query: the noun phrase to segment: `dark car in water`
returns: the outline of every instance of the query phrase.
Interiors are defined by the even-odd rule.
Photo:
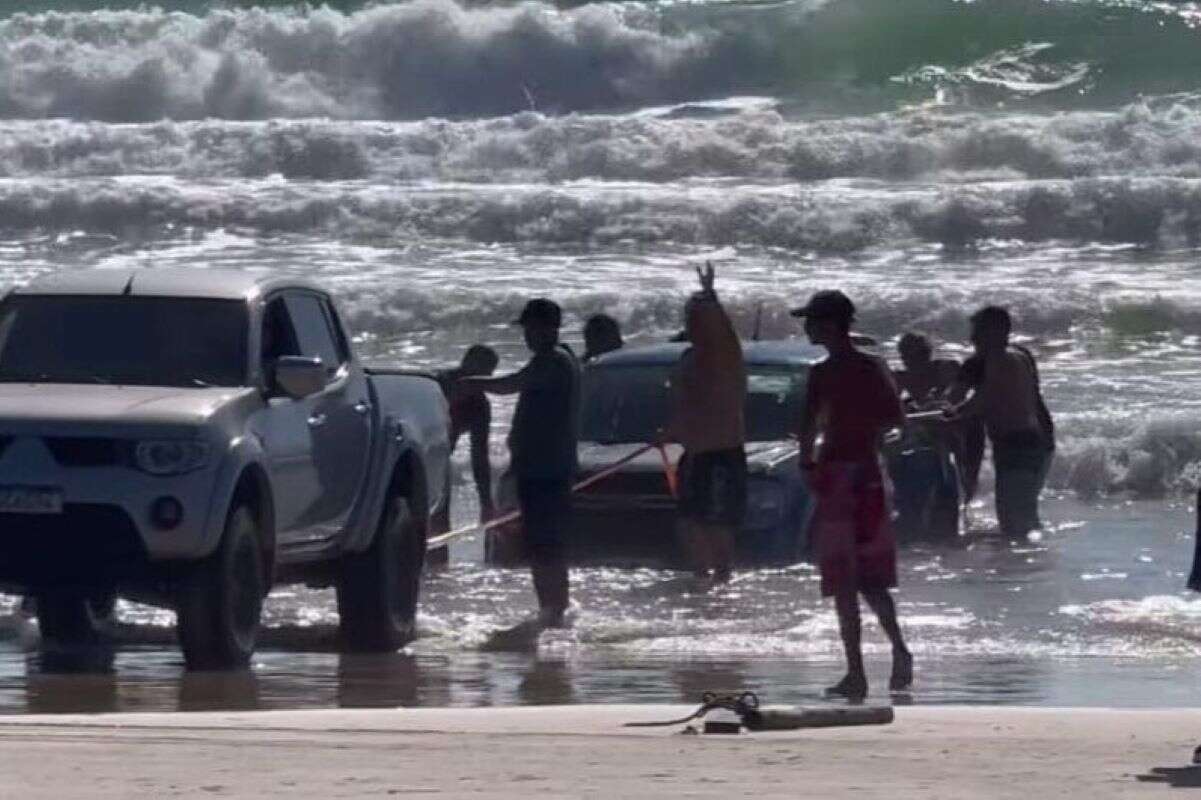
[[[748,468],[748,510],[736,540],[738,561],[743,564],[791,564],[808,556],[807,524],[812,503],[798,471],[799,446],[792,434],[801,410],[810,368],[826,356],[824,350],[797,340],[744,342],[748,389],[745,408]],[[683,556],[675,540],[676,504],[670,490],[665,459],[677,464],[682,451],[678,445],[667,445],[665,455],[656,449],[638,455],[613,474],[574,494],[572,522],[568,538],[571,564],[682,567]],[[672,374],[687,345],[674,343],[623,349],[597,358],[585,368],[582,382],[578,480],[585,480],[643,449],[668,422]],[[950,453],[922,428],[915,426],[885,446],[885,460],[895,488],[896,522],[900,541],[952,539],[958,535],[958,480]],[[493,564],[514,564],[519,561],[520,521],[490,531],[486,540],[486,559]],[[514,507],[512,483],[503,477],[498,493],[501,507]]]
[[[797,469],[798,447],[791,433],[802,402],[808,370],[825,352],[798,341],[746,342],[744,349],[748,378],[746,409],[748,472],[748,511],[736,544],[741,563],[793,563],[806,553],[804,530],[810,503]],[[653,449],[624,465],[621,470],[573,496],[573,520],[568,541],[571,563],[650,566],[679,566],[682,558],[675,541],[676,505],[668,484],[663,454]],[[672,374],[687,345],[675,343],[624,349],[598,358],[585,368],[582,385],[579,461],[581,479],[595,474],[644,447],[668,421]],[[487,557],[493,563],[514,563],[516,524],[489,533]],[[670,463],[677,463],[682,450],[676,444],[665,447]],[[501,483],[501,503],[512,495]]]

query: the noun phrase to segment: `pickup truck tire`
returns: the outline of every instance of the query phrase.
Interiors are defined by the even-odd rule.
[[[425,535],[413,516],[408,498],[395,494],[388,500],[372,543],[367,550],[344,558],[337,586],[337,596],[342,638],[347,650],[359,652],[395,652],[414,638],[417,606],[425,554]]]
[[[248,665],[254,650],[260,621],[262,604],[266,591],[259,526],[251,510],[245,506],[237,506],[229,514],[220,544],[214,553],[189,569],[180,581],[176,591],[178,635],[188,670],[220,670],[244,668]]]

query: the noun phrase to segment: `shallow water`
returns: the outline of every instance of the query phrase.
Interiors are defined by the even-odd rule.
[[[335,291],[361,350],[372,360],[422,369],[450,364],[474,341],[496,343],[507,370],[525,357],[508,321],[530,294],[552,295],[564,305],[569,339],[593,311],[616,315],[631,343],[660,341],[675,331],[698,262],[715,261],[723,298],[744,335],[760,316],[765,337],[798,335],[787,309],[816,288],[844,287],[860,306],[858,327],[889,345],[907,327],[930,331],[944,355],[963,356],[967,314],[986,301],[1011,305],[1022,337],[1037,352],[1060,436],[1043,539],[1016,545],[976,536],[966,548],[906,552],[900,603],[920,664],[913,703],[1006,702],[1076,705],[1189,705],[1200,702],[1201,604],[1182,590],[1191,551],[1189,498],[1201,481],[1201,126],[1197,4],[1106,0],[825,0],[590,3],[573,9],[428,0],[305,10],[283,6],[233,10],[198,0],[170,0],[167,11],[75,0],[79,13],[0,12],[0,288],[58,269],[160,267],[284,270],[319,278]],[[341,657],[333,647],[331,594],[281,589],[270,602],[264,647],[250,676],[184,676],[165,613],[122,605],[125,644],[86,675],[58,675],[31,650],[32,632],[14,615],[0,629],[0,710],[33,710],[693,700],[706,687],[753,687],[772,702],[815,697],[840,671],[835,622],[806,566],[755,573],[726,588],[701,594],[668,573],[587,569],[576,574],[581,613],[574,630],[546,636],[536,656],[480,653],[486,633],[530,611],[527,576],[481,566],[478,542],[457,545],[451,567],[428,578],[420,638],[405,654],[384,658]],[[869,625],[869,656],[876,685],[887,675],[887,653]],[[456,456],[460,519],[472,516],[464,453]],[[499,402],[492,445],[499,459],[510,406]]]
[[[454,705],[471,706],[597,702],[691,702],[707,689],[751,689],[772,702],[819,702],[822,688],[838,679],[841,660],[833,609],[818,597],[815,573],[806,565],[741,574],[731,586],[704,592],[678,574],[649,570],[583,569],[572,573],[579,610],[573,629],[544,633],[534,653],[481,652],[487,635],[533,611],[526,573],[483,567],[472,543],[460,543],[450,567],[430,574],[424,596],[420,638],[402,653],[386,657],[337,653],[332,592],[280,589],[269,602],[265,640],[249,674],[185,674],[163,612],[122,604],[125,642],[109,655],[74,663],[40,657],[17,618],[9,616],[0,648],[0,711],[4,712]],[[1007,543],[986,534],[958,547],[904,551],[898,608],[919,667],[915,689],[891,701],[922,704],[1000,703],[1063,706],[1186,706],[1201,703],[1201,684],[1194,676],[1201,645],[1201,602],[1181,593],[1182,567],[1191,546],[1186,511],[1142,503],[1094,508],[1056,501],[1048,507],[1049,528],[1038,541]],[[887,700],[888,649],[881,632],[869,621],[865,642],[877,700]],[[86,674],[62,674],[73,667]]]

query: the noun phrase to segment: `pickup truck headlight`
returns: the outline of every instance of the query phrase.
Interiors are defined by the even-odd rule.
[[[207,443],[185,440],[140,441],[135,448],[135,462],[138,468],[148,473],[156,475],[176,475],[203,468],[209,461],[210,449]]]

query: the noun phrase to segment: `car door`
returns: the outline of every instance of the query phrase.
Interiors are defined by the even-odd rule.
[[[366,377],[361,367],[351,359],[349,347],[329,299],[317,293],[296,291],[285,294],[289,315],[294,322],[302,355],[321,358],[327,369],[328,383],[325,390],[313,397],[314,404],[308,420],[319,492],[303,516],[308,537],[318,539],[335,536],[345,528],[365,480],[370,452],[372,415],[371,400]]]
[[[309,424],[318,401],[315,397],[294,399],[275,389],[273,378],[273,364],[278,357],[302,354],[293,322],[283,296],[268,297],[264,305],[259,352],[262,373],[265,377],[266,404],[251,421],[250,428],[259,439],[265,452],[265,463],[273,489],[277,534],[281,545],[291,544],[305,538],[306,514],[314,498],[321,490],[313,452],[313,438]]]

